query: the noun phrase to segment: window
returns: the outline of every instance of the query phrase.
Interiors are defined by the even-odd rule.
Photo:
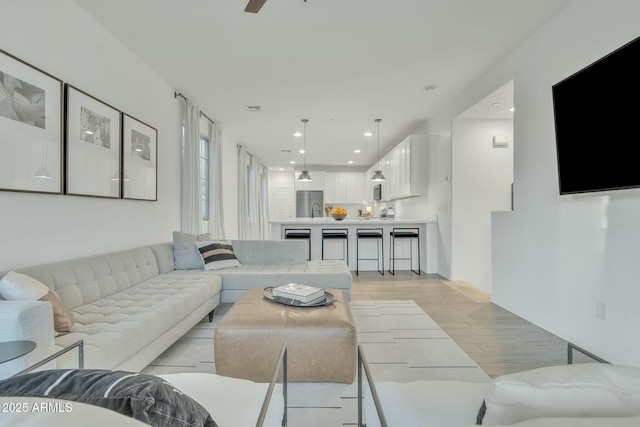
[[[205,137],[201,136],[200,141],[200,186],[201,208],[201,218],[204,222],[209,220],[209,209],[210,205],[209,203],[210,185],[209,172],[210,150],[210,141]]]

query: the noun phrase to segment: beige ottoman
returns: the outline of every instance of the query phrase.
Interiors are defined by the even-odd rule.
[[[250,289],[230,309],[214,330],[214,346],[216,374],[259,382],[269,382],[283,341],[287,342],[288,354],[288,382],[331,382],[352,383],[355,378],[357,358],[357,337],[353,319],[345,294],[341,290],[326,289],[336,297],[336,302],[328,306],[303,308],[287,306],[273,302],[264,298],[262,289]]]

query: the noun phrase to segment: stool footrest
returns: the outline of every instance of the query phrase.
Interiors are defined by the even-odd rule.
[[[390,232],[390,235],[396,238],[417,238],[420,236],[416,233],[406,232]]]

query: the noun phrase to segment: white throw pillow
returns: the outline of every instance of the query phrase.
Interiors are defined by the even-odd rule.
[[[598,363],[582,364],[548,367],[497,377],[485,399],[486,411],[481,419],[483,425],[507,425],[530,419],[545,417],[627,417],[640,416],[640,368]]]
[[[49,292],[49,288],[37,280],[29,276],[23,274],[10,271],[0,280],[0,295],[6,300],[38,300]]]

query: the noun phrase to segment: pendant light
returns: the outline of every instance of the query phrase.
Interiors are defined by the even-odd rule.
[[[383,182],[387,180],[380,169],[380,123],[382,119],[375,119],[375,123],[376,121],[378,125],[378,165],[377,169],[371,179],[371,181],[376,182]]]
[[[304,168],[301,174],[299,175],[298,180],[303,182],[307,182],[312,181],[312,180],[308,171],[307,168],[306,158],[307,156],[306,138],[307,134],[306,129],[306,125],[308,121],[308,119],[301,119],[304,124]]]

